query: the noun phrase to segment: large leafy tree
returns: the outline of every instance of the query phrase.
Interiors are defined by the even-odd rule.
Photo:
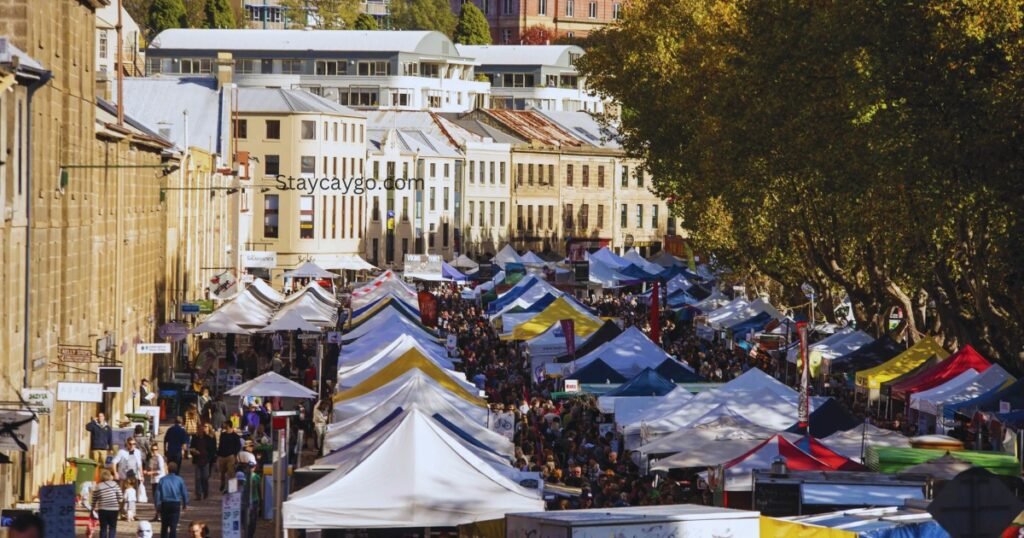
[[[317,29],[343,29],[352,27],[360,14],[359,0],[281,0],[280,5],[285,8],[285,14],[291,26],[297,28],[303,28],[307,25]]]
[[[379,28],[375,18],[365,13],[360,13],[357,17],[354,24],[354,29],[359,30],[376,30]]]
[[[389,5],[392,25],[397,29],[412,30],[433,30],[452,36],[456,26],[456,18],[453,14],[448,0],[392,0]]]
[[[164,30],[176,28],[188,28],[187,14],[182,0],[153,0],[149,7],[146,19],[147,25],[150,31],[151,35],[155,35]]]
[[[454,39],[455,43],[470,45],[488,45],[492,43],[490,30],[488,22],[483,12],[472,3],[463,3],[455,30]]]
[[[1012,0],[849,0],[820,3],[797,0],[638,0],[629,4],[622,22],[597,35],[579,66],[593,87],[621,102],[624,142],[655,176],[655,190],[671,201],[701,249],[715,253],[722,265],[774,279],[791,291],[808,279],[833,296],[850,295],[860,324],[879,328],[892,306],[904,309],[911,339],[926,333],[942,334],[950,345],[969,343],[1017,368],[1024,340],[1024,259],[1011,238],[1024,230],[1024,191],[1018,178],[1024,162],[1020,126],[1024,120],[1024,28],[1019,4]]]
[[[236,28],[236,23],[233,12],[229,4],[228,0],[207,0],[205,5],[206,25],[207,28]]]
[[[528,45],[543,45],[548,44],[554,39],[554,35],[550,28],[546,26],[538,24],[524,29],[520,36],[520,43]]]

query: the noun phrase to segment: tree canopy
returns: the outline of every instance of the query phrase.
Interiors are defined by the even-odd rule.
[[[357,17],[354,24],[354,29],[359,30],[376,30],[379,28],[375,18],[365,13],[360,13]]]
[[[149,7],[146,19],[146,22],[152,36],[167,29],[180,28],[188,28],[187,14],[182,0],[153,0]]]
[[[296,28],[304,28],[308,26],[317,29],[331,30],[351,28],[355,24],[360,13],[360,7],[359,0],[281,0],[280,5],[285,9],[285,13],[289,26]]]
[[[453,14],[448,0],[392,0],[389,5],[392,25],[395,29],[410,30],[433,30],[452,36],[456,26],[456,18]]]
[[[233,12],[229,4],[228,0],[207,0],[205,5],[206,25],[207,28],[216,28],[227,29],[236,27],[236,23]]]
[[[833,297],[849,296],[860,326],[881,328],[892,306],[902,308],[911,339],[925,333],[942,335],[950,346],[968,343],[1019,371],[1024,339],[1024,253],[1012,240],[1024,233],[1024,187],[1019,178],[1024,162],[1020,125],[1024,124],[1024,15],[1014,0],[848,0],[821,3],[796,0],[637,0],[626,5],[624,20],[595,35],[579,66],[591,86],[621,103],[623,141],[627,149],[644,160],[657,193],[667,198],[700,249],[714,254],[722,266],[771,278],[792,291],[808,280]]]
[[[455,43],[470,45],[488,45],[492,43],[490,30],[488,22],[483,12],[472,3],[463,3],[455,30],[454,39]]]

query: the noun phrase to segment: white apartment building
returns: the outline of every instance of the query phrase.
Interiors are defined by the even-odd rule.
[[[475,73],[475,60],[461,56],[452,41],[442,33],[427,31],[283,30],[173,29],[162,32],[152,41],[147,52],[147,73],[180,76],[204,75],[212,72],[218,52],[230,53],[234,61],[234,82],[243,87],[303,89],[346,106],[368,109],[382,108],[455,112],[488,106],[489,84]]]
[[[110,97],[116,75],[117,49],[118,44],[116,28],[118,21],[117,2],[96,9],[96,76],[98,81],[107,83],[106,87],[101,86],[106,96]],[[125,75],[132,77],[143,76],[145,68],[144,56],[144,37],[138,25],[128,13],[126,9],[121,8],[122,37],[122,64]]]
[[[574,62],[584,54],[584,49],[574,45],[486,45],[480,46],[458,45],[458,51],[462,56],[475,60],[478,64],[476,71],[486,77],[491,85],[491,102],[493,108],[521,110],[535,109],[549,111],[584,111],[598,113],[605,111],[604,99],[586,89],[585,80],[577,71]]]
[[[304,91],[261,88],[239,88],[236,99],[237,117],[232,120],[240,156],[240,183],[243,190],[240,231],[241,248],[247,251],[271,251],[277,253],[277,267],[267,276],[276,280],[286,270],[309,260],[329,269],[336,267],[348,256],[360,253],[364,235],[366,196],[350,182],[362,175],[365,164],[367,135],[365,115]]]

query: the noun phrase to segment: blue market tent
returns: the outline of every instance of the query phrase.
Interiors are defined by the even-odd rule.
[[[840,431],[846,431],[854,428],[862,424],[838,401],[830,397],[821,405],[812,411],[810,415],[809,432],[816,438],[822,439]],[[791,433],[806,433],[796,424],[785,430]]]
[[[761,330],[773,319],[772,315],[767,312],[763,312],[728,327],[732,333],[734,339],[743,339],[749,333]]]
[[[491,315],[498,312],[515,301],[531,288],[539,284],[539,280],[536,276],[529,275],[522,281],[518,283],[510,290],[503,295],[488,303],[487,310],[488,314]]]
[[[886,335],[846,355],[832,359],[830,369],[834,372],[854,372],[874,367],[906,351],[907,346],[896,342]]]
[[[613,390],[602,395],[609,397],[628,397],[651,396],[662,396],[676,389],[676,385],[671,381],[661,376],[654,370],[650,368],[646,368],[639,373],[627,382]]]
[[[455,281],[464,281],[468,280],[468,277],[447,263],[442,261],[442,276],[443,278]]]
[[[618,384],[626,382],[625,377],[611,367],[601,359],[597,359],[574,373],[566,376],[566,379],[578,380],[582,384],[598,384],[609,383]]]
[[[949,405],[943,407],[943,413],[946,418],[952,419],[956,413],[969,415],[978,410],[992,412],[998,411],[1000,401],[1010,402],[1011,410],[1024,408],[1024,376],[1015,382],[1003,388],[995,388],[973,399]]]
[[[365,313],[373,310],[388,301],[389,306],[393,307],[414,318],[419,319],[420,315],[418,309],[390,295],[386,295],[353,311],[352,318],[357,319]],[[343,320],[347,320],[347,316],[343,315]]]
[[[604,343],[613,339],[619,335],[623,331],[611,320],[607,321],[580,346],[576,350],[575,357],[568,354],[558,356],[553,361],[557,363],[562,363],[571,362],[576,357],[581,357],[585,356]]]
[[[678,362],[672,359],[667,359],[654,369],[661,376],[675,383],[692,383],[705,381],[700,375],[688,369]]]
[[[712,291],[702,286],[698,285],[693,285],[685,290],[687,295],[693,297],[699,301],[706,299],[712,295]]]

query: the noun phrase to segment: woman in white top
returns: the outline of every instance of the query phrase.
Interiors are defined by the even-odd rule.
[[[160,445],[157,443],[153,443],[150,448],[150,458],[148,470],[144,472],[145,476],[149,477],[149,481],[155,487],[159,480],[167,474],[167,462],[160,450]],[[149,502],[145,495],[145,485],[141,486],[142,494],[140,497],[140,502]],[[157,506],[157,518],[159,518],[160,510]]]

